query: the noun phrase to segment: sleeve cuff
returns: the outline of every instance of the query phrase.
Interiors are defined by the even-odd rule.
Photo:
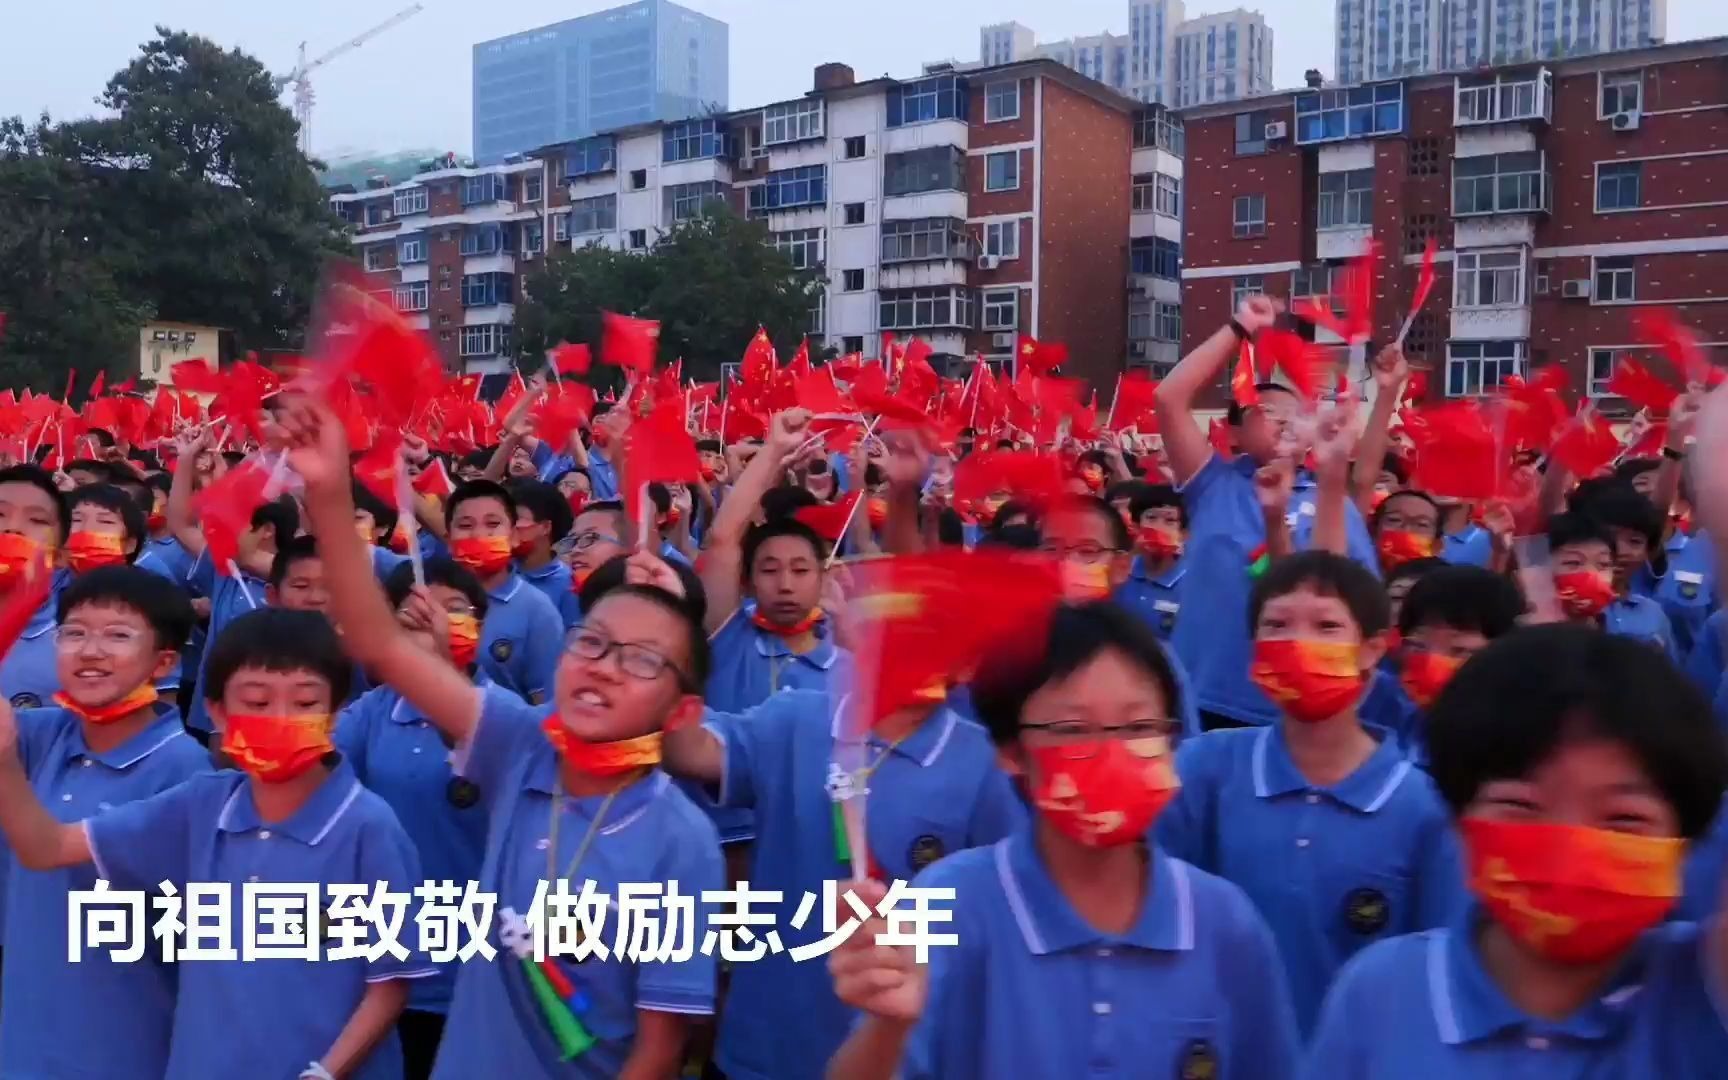
[[[112,883],[113,879],[111,871],[102,858],[92,826],[94,819],[86,818],[78,824],[83,832],[92,863],[99,879],[106,880]]]
[[[1212,449],[1199,467],[1185,480],[1172,486],[1179,495],[1185,493],[1202,474],[1211,466],[1218,456],[1216,449]]]

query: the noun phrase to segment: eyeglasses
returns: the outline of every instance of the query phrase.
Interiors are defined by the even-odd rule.
[[[56,628],[54,640],[58,650],[71,652],[83,649],[89,643],[94,641],[102,652],[112,655],[132,649],[143,636],[140,632],[132,628],[116,626],[106,628],[94,635],[82,626],[61,626]]]
[[[1041,550],[1046,554],[1060,559],[1070,558],[1083,564],[1093,565],[1104,561],[1118,552],[1094,542],[1084,542],[1072,545],[1065,545],[1048,541],[1041,545]]]
[[[623,541],[615,536],[595,530],[591,530],[582,533],[573,538],[571,546],[576,550],[587,550],[601,541],[622,545]]]
[[[580,626],[569,630],[565,642],[566,651],[584,660],[599,661],[615,651],[619,668],[627,675],[645,681],[653,681],[669,670],[681,688],[689,688],[689,679],[671,660],[654,649],[637,643],[615,641],[603,632]]]
[[[1083,760],[1092,757],[1099,742],[1106,740],[1134,741],[1154,738],[1170,740],[1179,734],[1180,726],[1176,720],[1147,718],[1132,721],[1119,725],[1100,725],[1077,721],[1057,721],[1039,724],[1022,724],[1022,731],[1035,732],[1064,757],[1073,760]]]

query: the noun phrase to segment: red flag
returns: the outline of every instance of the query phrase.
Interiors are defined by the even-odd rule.
[[[136,389],[137,377],[131,377],[118,384],[112,388],[112,393],[117,394],[124,394],[133,392]]]
[[[590,349],[586,344],[562,342],[551,350],[551,364],[558,375],[585,375],[590,370],[592,358]]]
[[[224,388],[224,381],[219,371],[206,358],[198,357],[188,359],[173,365],[170,371],[170,381],[176,389],[187,392],[215,394]]]
[[[788,367],[796,378],[810,375],[812,371],[808,338],[801,337],[798,347]]]
[[[580,383],[566,387],[565,392],[547,395],[531,409],[530,414],[535,419],[535,429],[540,439],[557,452],[562,452],[573,432],[587,424],[596,403],[592,388]],[[675,411],[681,406],[676,402],[667,402],[662,407]]]
[[[1596,415],[1586,406],[1560,434],[1550,452],[1551,459],[1581,479],[1593,477],[1620,454],[1620,443],[1606,420]]]
[[[39,551],[29,563],[21,566],[8,564],[5,575],[14,582],[0,604],[0,656],[8,653],[50,596],[55,574]]]
[[[746,348],[741,361],[741,376],[745,386],[756,387],[766,386],[777,367],[777,357],[771,341],[763,328],[759,327]]]
[[[397,428],[408,423],[423,403],[429,401],[444,383],[442,362],[427,335],[410,326],[404,318],[384,303],[356,303],[350,315],[353,335],[332,339],[334,357],[323,369],[323,377],[339,379],[350,375],[368,384],[379,421]]]
[[[1561,394],[1568,376],[1561,365],[1552,365],[1539,370],[1529,381],[1517,376],[1508,377],[1504,382],[1501,398],[1505,403],[1505,449],[1509,452],[1524,450],[1547,450],[1559,426],[1567,421],[1568,410]]]
[[[1232,377],[1231,387],[1234,403],[1243,408],[1252,407],[1258,403],[1254,362],[1254,346],[1247,340],[1240,341],[1238,362]]]
[[[794,393],[797,406],[814,414],[848,414],[856,411],[839,390],[834,380],[823,372],[814,372],[794,380]]]
[[[393,431],[385,431],[376,438],[371,448],[353,463],[354,477],[385,504],[393,507],[397,505],[398,475],[401,464],[399,451],[402,445],[402,435]]]
[[[1655,345],[1687,382],[1703,383],[1712,388],[1724,380],[1724,374],[1710,362],[1696,332],[1680,321],[1676,312],[1669,308],[1653,308],[1636,313],[1635,320],[1637,329],[1643,339]]]
[[[103,391],[105,384],[105,370],[99,370],[93,381],[87,396],[87,400],[93,400],[99,398]]]
[[[603,311],[602,355],[605,362],[624,369],[646,375],[653,369],[661,325],[656,321],[636,318]]]
[[[269,485],[269,472],[255,459],[231,469],[196,496],[193,502],[213,565],[219,573],[227,574],[229,566],[237,557],[239,536],[250,528],[252,512],[265,502],[265,493]]]
[[[862,492],[855,490],[834,503],[808,506],[795,512],[793,517],[811,527],[831,545],[839,542]]]
[[[1142,371],[1132,371],[1123,375],[1118,382],[1109,418],[1109,426],[1112,430],[1119,431],[1131,426],[1140,427],[1145,419],[1153,416],[1157,383]]]
[[[1218,417],[1209,422],[1208,429],[1208,441],[1217,453],[1228,458],[1232,453],[1228,426],[1224,418]]]
[[[1318,401],[1324,381],[1324,369],[1328,363],[1324,348],[1305,340],[1293,332],[1268,328],[1258,335],[1254,347],[1258,356],[1270,359],[1288,378],[1301,398],[1311,404]]]
[[[1475,401],[1454,401],[1430,407],[1413,414],[1414,423],[1405,426],[1417,450],[1411,486],[1433,494],[1469,500],[1489,499],[1498,496],[1506,456],[1485,410]]]
[[[1009,451],[981,451],[968,456],[955,467],[953,485],[956,504],[974,506],[993,496],[1004,493],[1037,506],[1047,505],[1062,496],[1064,489],[1064,472],[1060,459],[1053,453]]]
[[[1617,359],[1607,385],[1609,393],[1620,397],[1657,416],[1665,416],[1678,392],[1652,373],[1642,364],[1629,356]]]
[[[1297,299],[1291,306],[1291,312],[1298,317],[1334,332],[1346,341],[1354,344],[1366,341],[1372,334],[1372,303],[1374,279],[1379,253],[1378,242],[1370,241],[1365,251],[1338,273],[1338,293],[1344,302],[1345,311],[1342,318],[1333,312],[1331,296],[1324,295]]]
[[[1033,374],[1047,374],[1066,363],[1068,356],[1067,345],[1059,343],[1042,343],[1029,335],[1019,335],[1017,343],[1017,355],[1020,369],[1030,369]]]
[[[916,425],[925,425],[930,419],[922,409],[906,403],[897,398],[860,389],[855,384],[853,397],[859,409],[864,412],[877,414],[885,420],[894,420]]]
[[[1417,285],[1412,300],[1409,314],[1412,318],[1420,311],[1435,285],[1436,279],[1437,236],[1430,236],[1425,247]]]
[[[434,457],[412,481],[412,489],[420,494],[434,497],[441,500],[446,499],[454,492],[456,486],[441,458]]]
[[[632,423],[625,436],[624,467],[628,486],[624,493],[633,521],[637,520],[636,500],[640,499],[644,488],[652,482],[697,482],[701,476],[700,460],[693,440],[685,428],[680,408],[663,406],[654,408],[647,416]]]
[[[1658,421],[1648,425],[1642,435],[1626,449],[1623,457],[1631,459],[1656,457],[1666,443],[1668,427],[1666,422]]]

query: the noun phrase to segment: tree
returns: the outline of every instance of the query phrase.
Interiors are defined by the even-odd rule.
[[[114,316],[135,323],[142,313],[231,329],[243,348],[285,348],[298,343],[324,259],[351,254],[308,160],[298,151],[296,121],[280,104],[270,73],[256,59],[197,36],[159,28],[137,58],[110,80],[99,100],[112,115],[59,123],[9,121],[0,144],[0,244],[26,251],[34,243],[39,274],[111,289]],[[33,365],[126,368],[131,364],[103,349],[92,357],[80,322],[63,309],[41,308],[43,297],[14,275],[0,278],[0,309],[40,326]]]
[[[819,272],[795,269],[789,257],[771,244],[764,224],[746,219],[722,204],[713,204],[702,216],[676,224],[646,253],[619,252],[597,246],[553,254],[524,281],[525,299],[516,308],[516,337],[523,354],[533,358],[561,341],[584,342],[599,348],[601,311],[609,310],[661,321],[659,356],[667,362],[682,356],[686,377],[705,380],[717,378],[721,363],[737,361],[759,325],[768,329],[783,357],[791,354],[803,337],[824,288]]]

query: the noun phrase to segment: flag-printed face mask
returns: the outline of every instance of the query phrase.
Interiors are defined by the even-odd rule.
[[[1616,598],[1611,571],[1580,570],[1554,574],[1554,585],[1562,606],[1568,615],[1575,617],[1593,617],[1601,614]]]
[[[474,614],[469,612],[449,612],[447,618],[449,647],[452,662],[459,670],[466,671],[474,664],[478,652],[480,637],[480,625]]]
[[[1347,642],[1334,642],[1305,639],[1256,640],[1250,674],[1253,682],[1291,719],[1302,722],[1320,722],[1336,716],[1351,708],[1362,695],[1364,677],[1357,665],[1359,645]]]
[[[17,533],[0,533],[0,591],[8,591],[22,581],[36,559],[45,553],[41,545],[30,537]]]
[[[1110,847],[1138,841],[1180,787],[1165,735],[1134,739],[1094,739],[1082,743],[1028,747],[1027,752],[1036,775],[1031,784],[1031,799],[1038,812],[1061,834],[1088,847]]]
[[[1420,708],[1427,709],[1462,665],[1463,660],[1423,649],[1410,648],[1404,652],[1401,663],[1400,684],[1415,704]]]
[[[243,714],[227,715],[221,742],[222,752],[247,774],[266,784],[284,783],[301,776],[334,749],[330,739],[333,717],[328,714],[305,714],[288,716]]]
[[[1179,532],[1163,525],[1149,525],[1138,527],[1137,537],[1141,550],[1151,557],[1160,560],[1179,557],[1183,550],[1183,542]]]
[[[577,738],[554,713],[542,722],[542,731],[559,755],[574,768],[589,775],[607,777],[657,765],[661,759],[662,733],[655,732],[629,739],[594,743]]]
[[[1109,567],[1107,563],[1088,564],[1069,558],[1060,563],[1064,597],[1069,603],[1081,603],[1107,598],[1110,593]]]
[[[1656,838],[1579,826],[1466,817],[1460,822],[1471,889],[1492,917],[1521,944],[1542,956],[1563,963],[1593,963],[1610,959],[1630,946],[1642,932],[1663,921],[1679,896],[1685,841],[1677,838]]]
[[[125,564],[124,538],[117,534],[85,530],[71,532],[64,551],[68,566],[77,575],[101,567]]]
[[[1105,474],[1102,467],[1094,463],[1086,463],[1079,468],[1079,476],[1089,491],[1095,493],[1101,491],[1105,484]]]
[[[452,541],[450,547],[452,559],[483,579],[498,573],[508,566],[512,556],[511,538],[505,536],[469,537]]]
[[[1415,560],[1434,556],[1438,545],[1434,537],[1399,529],[1383,528],[1378,535],[1377,547],[1383,570],[1388,570]]]
[[[870,526],[873,530],[880,530],[885,526],[888,514],[887,499],[879,497],[872,497],[867,500],[866,507],[867,516]]]

